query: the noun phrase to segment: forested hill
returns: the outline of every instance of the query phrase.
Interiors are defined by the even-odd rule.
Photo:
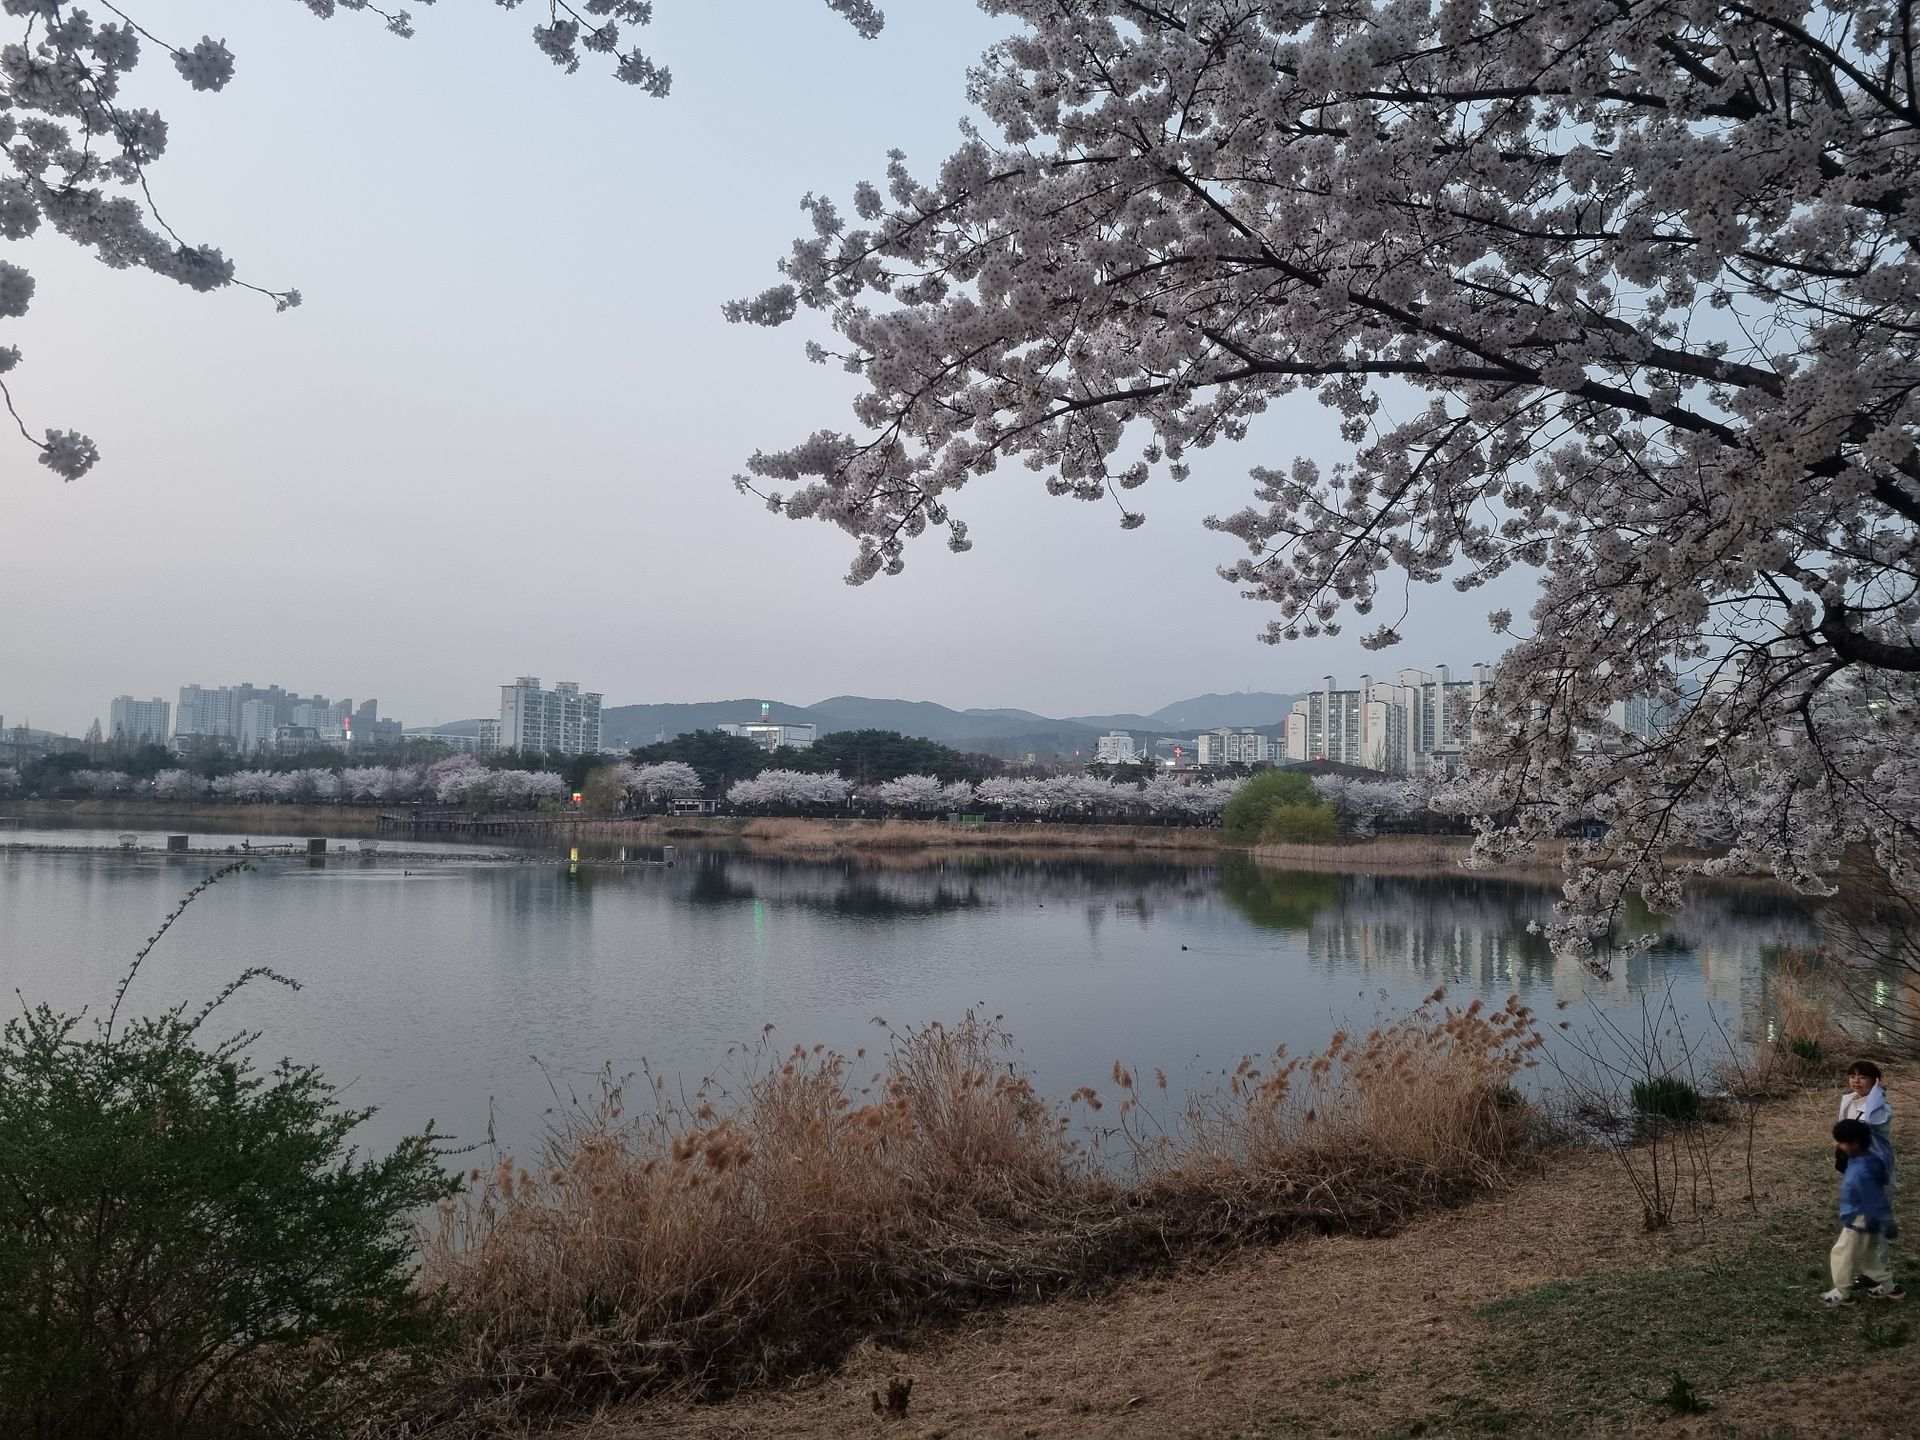
[[[958,748],[1004,753],[1029,750],[1047,754],[1090,750],[1100,733],[1118,728],[1142,737],[1186,734],[1220,725],[1250,726],[1277,732],[1295,696],[1276,692],[1197,696],[1146,714],[1126,713],[1055,718],[1020,709],[956,709],[930,702],[838,695],[809,706],[772,701],[770,719],[788,723],[814,723],[823,732],[876,728],[934,740]],[[696,703],[612,706],[603,712],[603,739],[609,749],[648,743],[689,731],[760,719],[760,698]]]

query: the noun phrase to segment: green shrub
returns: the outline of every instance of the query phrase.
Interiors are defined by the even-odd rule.
[[[1275,806],[1269,813],[1259,837],[1262,843],[1276,844],[1293,843],[1334,844],[1341,840],[1341,832],[1337,817],[1329,806],[1317,803],[1312,805],[1286,804]]]
[[[1262,839],[1271,813],[1279,806],[1312,806],[1320,804],[1310,778],[1296,771],[1270,770],[1254,776],[1234,794],[1223,811],[1222,821],[1225,838],[1241,843],[1254,843]]]
[[[1642,1117],[1677,1122],[1690,1122],[1698,1118],[1701,1110],[1701,1095],[1691,1084],[1674,1076],[1661,1076],[1649,1080],[1636,1082],[1631,1086],[1630,1097],[1633,1110]]]
[[[374,1416],[393,1399],[440,1329],[439,1305],[413,1286],[415,1213],[452,1193],[430,1129],[376,1160],[350,1149],[347,1136],[371,1112],[344,1110],[318,1071],[285,1061],[263,1074],[243,1054],[251,1035],[209,1047],[198,1038],[201,1025],[252,972],[191,1018],[182,1007],[114,1029],[114,1015],[90,1027],[41,1005],[0,1030],[0,1434],[26,1440],[184,1440],[188,1437],[318,1436]]]
[[[1805,1063],[1812,1064],[1820,1063],[1823,1053],[1821,1042],[1817,1039],[1798,1038],[1787,1041],[1787,1048],[1792,1054]]]

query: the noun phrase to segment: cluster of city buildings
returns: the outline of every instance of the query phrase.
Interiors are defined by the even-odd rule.
[[[140,699],[125,694],[112,700],[104,738],[120,745],[166,744],[183,753],[223,748],[243,754],[331,747],[352,751],[374,748],[400,739],[404,733],[401,721],[379,717],[377,701],[334,700],[322,695],[304,696],[277,686],[247,684],[213,687],[190,685],[179,688],[177,708],[162,698]]]
[[[1292,763],[1325,759],[1401,775],[1449,775],[1457,772],[1472,736],[1475,716],[1492,686],[1492,668],[1484,663],[1473,665],[1466,677],[1456,678],[1446,665],[1432,671],[1400,670],[1392,681],[1377,681],[1363,674],[1355,688],[1337,688],[1332,676],[1324,677],[1321,689],[1295,701],[1285,722],[1284,759]],[[1639,696],[1613,703],[1607,718],[1613,729],[1643,740],[1654,740],[1673,718],[1670,708],[1655,697]],[[1603,745],[1606,738],[1596,733],[1587,743]]]
[[[1466,677],[1456,679],[1450,668],[1443,665],[1432,670],[1402,669],[1390,682],[1362,674],[1354,688],[1338,687],[1333,676],[1323,677],[1321,688],[1294,702],[1285,722],[1282,758],[1295,764],[1322,759],[1395,774],[1452,774],[1456,769],[1471,737],[1473,712],[1492,687],[1492,669],[1487,664],[1474,664]]]
[[[1095,762],[1105,764],[1134,764],[1151,762],[1157,749],[1169,750],[1165,761],[1177,768],[1217,768],[1232,765],[1257,765],[1278,763],[1282,758],[1279,742],[1254,727],[1221,727],[1188,741],[1162,739],[1151,749],[1137,747],[1131,734],[1115,730],[1100,737],[1096,745]]]
[[[353,753],[394,743],[407,736],[401,721],[379,717],[378,702],[302,695],[279,687],[248,683],[217,687],[181,686],[176,704],[161,698],[116,697],[111,704],[109,724],[102,737],[118,745],[166,744],[182,754],[224,749],[246,756],[332,747]],[[464,750],[486,752],[504,749],[572,754],[600,751],[602,696],[567,681],[545,690],[537,677],[526,676],[500,688],[499,716],[480,720],[477,735],[431,732],[413,737],[438,740]]]
[[[1331,762],[1394,775],[1449,775],[1457,772],[1473,733],[1474,715],[1491,690],[1493,669],[1482,662],[1460,677],[1444,664],[1431,671],[1404,668],[1389,681],[1362,674],[1354,687],[1341,687],[1332,676],[1324,677],[1320,687],[1294,702],[1273,733],[1253,727],[1219,727],[1188,740],[1163,739],[1150,749],[1137,748],[1133,735],[1117,731],[1099,737],[1095,757],[1098,763],[1121,764],[1144,762],[1156,756],[1176,769]],[[1639,697],[1615,703],[1608,718],[1618,731],[1652,740],[1672,717],[1660,700]]]

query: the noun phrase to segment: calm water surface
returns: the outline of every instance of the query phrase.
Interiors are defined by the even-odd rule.
[[[682,851],[676,867],[619,870],[459,859],[483,847],[449,844],[420,862],[364,861],[350,843],[322,868],[275,858],[224,882],[192,906],[145,967],[128,1002],[141,1010],[207,998],[245,966],[266,964],[303,982],[299,994],[262,986],[237,999],[222,1029],[264,1028],[260,1051],[320,1063],[353,1103],[381,1107],[366,1135],[375,1144],[431,1119],[460,1138],[528,1142],[560,1096],[590,1093],[602,1064],[700,1081],[774,1022],[780,1042],[876,1047],[876,1015],[895,1025],[959,1018],[970,1006],[1004,1017],[1038,1083],[1054,1097],[1106,1080],[1116,1060],[1203,1086],[1247,1053],[1317,1047],[1333,1029],[1402,1014],[1438,983],[1498,1001],[1514,992],[1545,1013],[1560,999],[1623,1008],[1671,988],[1683,1012],[1702,1019],[1712,1009],[1736,1033],[1753,1014],[1770,948],[1806,941],[1806,916],[1786,897],[1759,890],[1707,894],[1665,926],[1661,943],[1602,982],[1552,957],[1526,926],[1553,902],[1549,888],[1462,875],[1420,879],[1265,872],[1238,858],[1214,866],[1117,860],[913,860],[911,869]],[[116,831],[0,829],[0,844],[30,839],[103,848],[88,854],[0,851],[0,985],[58,1007],[103,1006],[131,954],[211,861],[113,852]]]

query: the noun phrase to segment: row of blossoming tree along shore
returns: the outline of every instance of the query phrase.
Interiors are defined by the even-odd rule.
[[[930,775],[909,774],[869,786],[858,785],[836,772],[814,773],[772,767],[723,790],[725,808],[750,815],[818,815],[851,811],[909,817],[983,813],[1020,818],[1098,817],[1214,825],[1246,781],[1239,778],[1188,781],[1165,774],[1138,782],[1081,774],[946,781]],[[431,764],[238,771],[209,780],[185,769],[169,769],[143,780],[114,769],[81,770],[68,777],[67,785],[94,797],[265,804],[439,804],[488,809],[524,809],[569,803],[573,794],[563,776],[551,771],[487,767],[470,755],[457,755]],[[1354,834],[1366,835],[1382,824],[1428,812],[1433,791],[1427,782],[1319,776],[1312,780],[1313,797]],[[684,761],[643,764],[624,762],[602,768],[598,793],[617,795],[626,809],[643,811],[707,793],[699,772]],[[18,789],[19,771],[0,766],[0,797]]]

